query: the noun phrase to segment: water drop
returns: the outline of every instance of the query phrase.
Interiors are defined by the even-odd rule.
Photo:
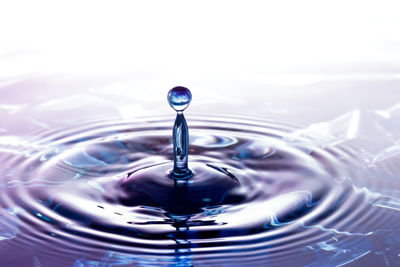
[[[190,90],[186,88],[181,86],[179,86],[172,88],[168,93],[168,101],[172,108],[177,111],[179,112],[185,110],[189,105],[191,101],[192,97]]]

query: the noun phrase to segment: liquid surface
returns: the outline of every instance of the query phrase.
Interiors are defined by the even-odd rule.
[[[23,134],[5,134],[0,137],[0,160],[2,164],[0,186],[0,255],[5,266],[261,266],[362,266],[369,262],[394,266],[399,263],[400,195],[399,164],[399,108],[393,107],[385,110],[365,112],[352,111],[329,121],[311,124],[301,123],[285,123],[280,120],[217,115],[212,116],[188,115],[187,119],[190,131],[189,164],[195,175],[189,183],[176,183],[167,176],[173,167],[172,117],[154,116],[127,119],[105,118],[82,118],[68,121],[48,120],[46,125],[35,119],[36,126],[28,128]],[[36,105],[38,110],[60,107],[60,103],[48,103]],[[153,179],[148,170],[164,174],[165,179]],[[219,190],[204,190],[214,185]],[[22,116],[14,120],[23,123]]]

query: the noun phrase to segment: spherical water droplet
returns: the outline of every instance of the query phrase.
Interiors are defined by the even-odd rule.
[[[186,109],[190,103],[191,102],[192,96],[190,90],[184,87],[179,86],[171,89],[168,94],[168,101],[170,105],[174,110],[178,111],[182,111]]]

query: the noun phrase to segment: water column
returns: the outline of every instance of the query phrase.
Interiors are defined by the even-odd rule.
[[[190,103],[192,96],[189,90],[184,87],[179,86],[171,89],[168,94],[168,101],[171,106],[177,113],[177,114],[173,130],[174,161],[174,166],[172,171],[169,176],[174,179],[187,179],[191,177],[192,173],[188,167],[189,139],[188,127],[184,116],[183,111],[187,108]]]

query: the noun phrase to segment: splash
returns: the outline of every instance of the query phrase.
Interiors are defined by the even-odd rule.
[[[172,171],[169,176],[174,179],[187,179],[191,177],[192,173],[188,166],[189,140],[189,135],[188,128],[183,112],[188,106],[190,104],[192,97],[191,92],[187,88],[183,87],[174,87],[169,91],[168,96],[168,101],[171,106],[177,113],[175,123],[173,129],[174,160],[174,166]]]
[[[11,114],[16,122],[25,121],[32,126],[26,134],[16,134],[6,131],[0,139],[0,160],[4,167],[0,172],[0,251],[3,262],[41,266],[86,266],[132,265],[145,266],[203,266],[217,265],[246,266],[309,266],[358,264],[373,263],[377,266],[395,266],[399,264],[398,250],[399,246],[399,150],[398,105],[377,111],[353,110],[331,120],[310,124],[289,124],[281,121],[218,115],[211,116],[187,116],[190,127],[190,137],[183,112],[190,103],[191,93],[179,86],[170,92],[168,101],[177,112],[174,128],[170,116],[145,117],[132,119],[87,117],[60,123],[39,118],[46,112],[51,113],[69,107],[68,111],[83,108],[76,104],[73,109],[69,104],[74,98],[49,103],[38,103],[38,109],[28,109],[34,120],[29,119],[16,108]],[[30,257],[18,259],[9,251],[19,251]],[[31,250],[20,251],[28,243]]]

